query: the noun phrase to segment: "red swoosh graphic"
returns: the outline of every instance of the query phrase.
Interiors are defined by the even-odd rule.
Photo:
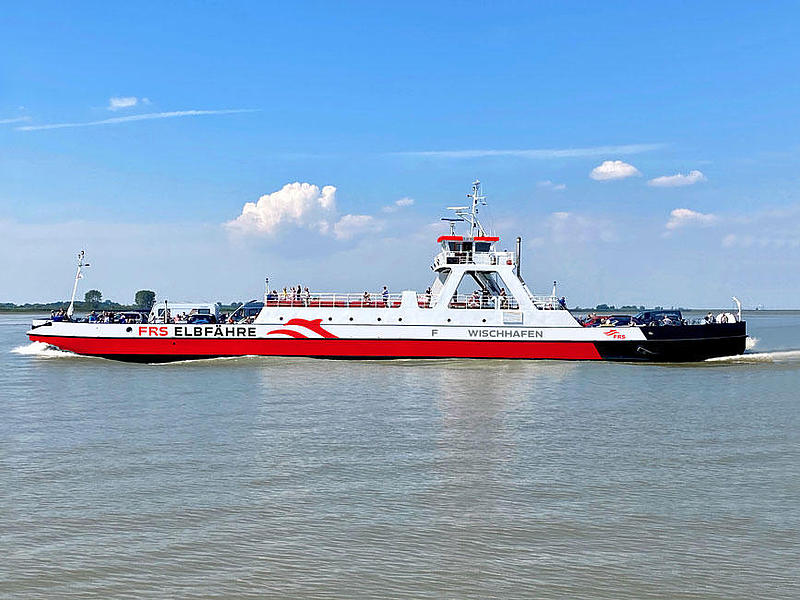
[[[325,338],[332,339],[337,339],[337,337],[320,326],[322,319],[308,320],[297,318],[295,318],[288,321],[286,325],[295,325],[304,327],[320,335]]]
[[[271,331],[266,335],[279,334],[283,334],[288,335],[294,338],[308,339],[306,335],[292,330],[286,329],[279,329]],[[291,320],[290,322],[287,324],[291,324]]]

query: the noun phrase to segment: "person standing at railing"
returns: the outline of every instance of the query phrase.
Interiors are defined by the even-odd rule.
[[[388,289],[386,285],[383,286],[382,294],[382,298],[385,305],[388,306],[389,297],[389,293]]]

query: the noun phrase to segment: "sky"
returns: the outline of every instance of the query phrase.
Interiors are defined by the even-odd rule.
[[[489,204],[481,215],[506,249],[523,237],[523,276],[535,292],[548,293],[554,280],[572,305],[618,304],[727,307],[736,294],[746,307],[793,308],[800,307],[800,47],[796,40],[798,3],[694,2],[488,2],[103,3],[39,3],[5,6],[0,66],[0,302],[52,301],[69,297],[77,251],[85,249],[90,264],[78,295],[93,287],[114,301],[131,302],[137,289],[153,289],[161,299],[235,301],[261,297],[266,276],[274,287],[299,284],[321,291],[424,289],[430,283],[436,236],[446,232],[446,207],[462,203],[473,179],[481,179]]]

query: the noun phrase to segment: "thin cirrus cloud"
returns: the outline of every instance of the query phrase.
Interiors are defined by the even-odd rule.
[[[688,174],[684,175],[680,173],[674,175],[657,177],[648,181],[648,185],[654,187],[680,187],[693,185],[697,183],[706,181],[707,179],[701,171],[697,170],[691,170]]]
[[[188,110],[140,114],[121,117],[114,117],[95,121],[63,123],[57,123],[37,125],[29,125],[17,127],[15,128],[20,131],[29,131],[68,128],[86,127],[119,124],[120,123],[149,120],[196,116],[233,114],[242,113],[258,112],[261,109],[221,109],[219,110]]]
[[[635,154],[657,150],[663,148],[666,144],[656,143],[649,144],[634,144],[615,146],[606,146],[554,149],[486,149],[452,150],[420,151],[394,152],[389,154],[396,156],[409,156],[451,159],[465,159],[491,157],[516,157],[533,159],[575,158],[599,156],[610,154],[622,155]]]
[[[22,116],[18,117],[0,119],[0,124],[11,124],[16,123],[25,122],[30,120],[30,116]]]
[[[560,183],[556,183],[550,180],[545,180],[537,182],[537,187],[554,191],[562,191],[567,188],[566,184]]]
[[[594,168],[590,173],[590,178],[599,181],[604,181],[619,180],[635,176],[640,176],[641,174],[637,168],[632,165],[620,160],[607,160],[600,165]]]

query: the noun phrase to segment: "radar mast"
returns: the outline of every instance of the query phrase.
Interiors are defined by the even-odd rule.
[[[478,218],[479,206],[487,206],[486,198],[482,193],[480,181],[476,179],[472,184],[471,192],[465,196],[470,199],[470,205],[466,206],[458,206],[446,207],[450,210],[453,210],[458,219],[442,219],[450,222],[451,232],[454,230],[454,222],[463,221],[470,224],[470,237],[480,237],[485,235],[485,231]]]

